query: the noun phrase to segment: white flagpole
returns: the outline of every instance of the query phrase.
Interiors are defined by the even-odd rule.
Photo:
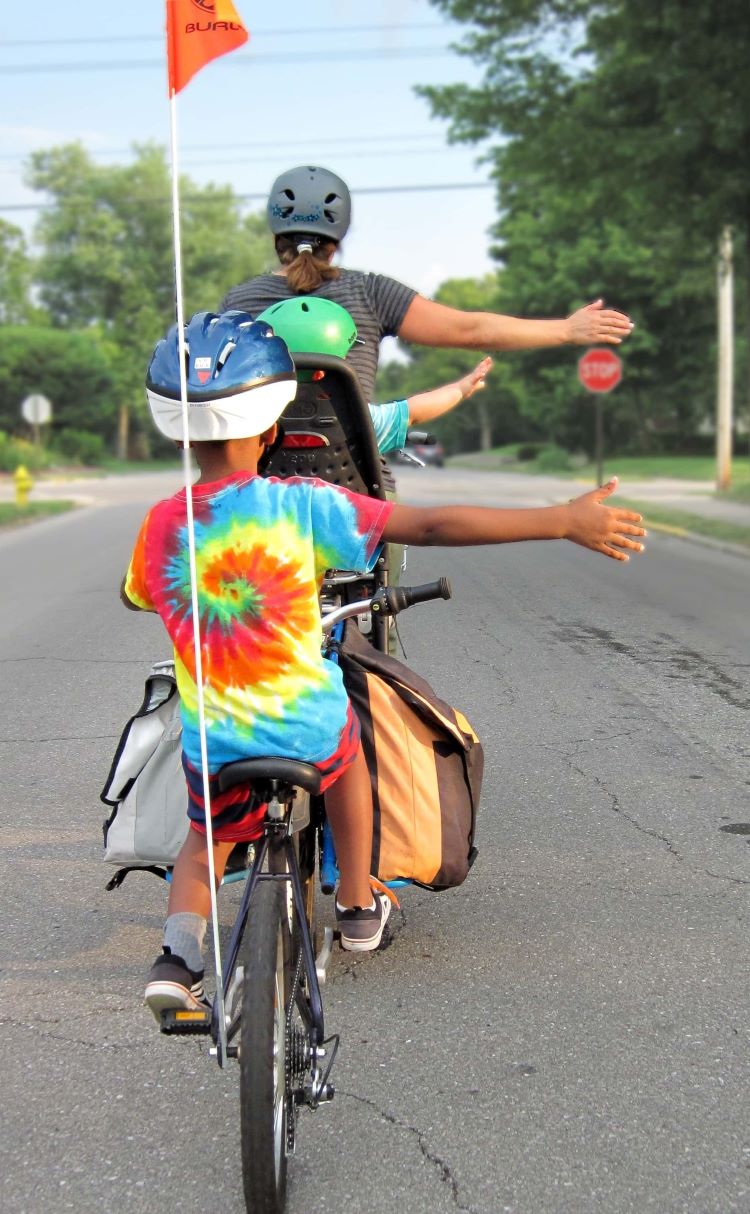
[[[192,469],[190,453],[182,287],[181,241],[178,180],[176,98],[174,92],[170,92],[170,139],[176,306],[179,352],[180,389],[183,431],[183,473],[186,496],[194,651],[203,790],[210,890],[213,943],[216,971],[216,989],[215,1004],[218,1014],[220,1049],[220,1065],[224,1065],[227,1055],[227,1044],[215,870],[213,848],[213,836],[209,785],[201,642],[197,579],[192,487]]]

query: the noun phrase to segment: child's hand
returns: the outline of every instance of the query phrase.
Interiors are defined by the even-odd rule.
[[[609,482],[571,501],[568,505],[568,523],[564,538],[617,560],[628,561],[630,556],[621,549],[643,552],[644,545],[629,537],[647,535],[646,531],[636,524],[642,523],[642,516],[629,510],[603,505],[603,500],[611,495],[617,487],[617,478],[613,477]]]
[[[492,368],[493,362],[490,357],[486,357],[470,372],[458,381],[458,387],[461,394],[461,400],[469,399],[475,392],[485,387],[485,379]]]

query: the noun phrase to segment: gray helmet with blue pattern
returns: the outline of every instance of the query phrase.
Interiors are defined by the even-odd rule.
[[[269,226],[274,235],[297,233],[315,235],[337,242],[342,240],[348,229],[351,217],[351,197],[345,182],[334,173],[324,168],[313,166],[300,166],[287,171],[278,177],[271,188],[267,208]]]

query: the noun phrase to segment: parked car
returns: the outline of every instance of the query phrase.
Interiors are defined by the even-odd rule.
[[[435,442],[430,444],[418,444],[409,448],[420,459],[427,465],[439,467],[443,467],[445,460],[445,451],[443,445],[439,442]]]
[[[394,452],[389,458],[396,463],[415,466],[413,461],[408,457],[412,454],[426,465],[443,468],[445,460],[445,451],[443,445],[439,442],[432,443],[409,443],[405,450]]]

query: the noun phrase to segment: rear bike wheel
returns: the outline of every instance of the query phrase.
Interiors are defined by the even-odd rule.
[[[240,1099],[243,1184],[247,1211],[253,1214],[282,1214],[285,1203],[287,1171],[288,1126],[296,1116],[290,1089],[287,1053],[287,1007],[291,984],[291,936],[285,883],[261,879],[253,893],[240,963],[244,966],[240,1039]]]

